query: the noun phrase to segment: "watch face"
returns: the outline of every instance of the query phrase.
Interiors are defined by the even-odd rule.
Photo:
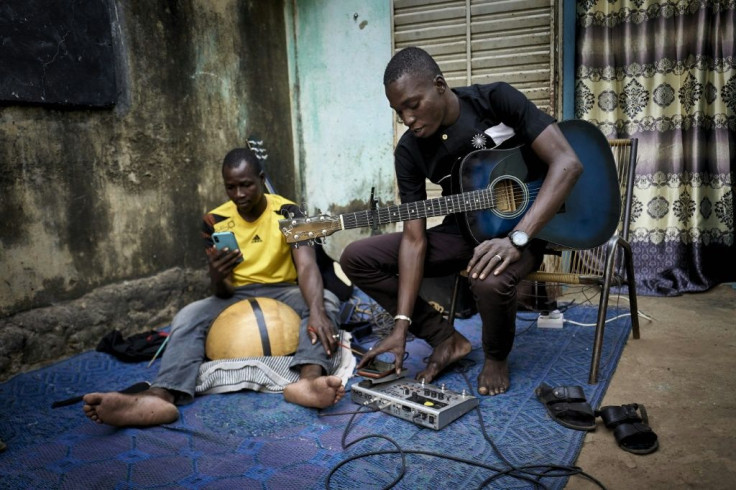
[[[518,231],[514,231],[509,235],[513,244],[518,247],[522,247],[528,244],[528,236],[525,232],[516,230]]]

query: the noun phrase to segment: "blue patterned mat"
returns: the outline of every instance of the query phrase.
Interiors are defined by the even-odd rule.
[[[477,488],[490,477],[509,468],[483,436],[479,414],[473,410],[440,431],[422,428],[382,413],[361,413],[351,418],[359,406],[351,402],[349,392],[340,403],[322,413],[286,403],[281,396],[246,392],[198,397],[193,404],[181,407],[181,419],[172,425],[143,429],[117,429],[91,423],[82,412],[81,403],[51,410],[51,403],[91,391],[120,390],[138,381],[151,380],[158,368],[158,360],[148,369],[145,363],[125,364],[108,355],[90,351],[42,369],[19,375],[0,385],[0,437],[9,447],[0,456],[0,488],[213,488],[315,489],[383,488],[402,476],[402,456],[391,441],[378,436],[388,437],[405,452],[405,472],[394,488]],[[630,332],[630,320],[627,316],[607,324],[599,384],[586,385],[594,328],[566,324],[563,330],[539,329],[520,313],[517,323],[517,339],[510,358],[511,390],[503,396],[481,398],[480,411],[485,429],[503,458],[514,466],[574,464],[586,433],[565,428],[551,420],[533,392],[542,381],[550,385],[582,385],[592,407],[598,408]],[[456,326],[474,345],[466,375],[457,371],[445,373],[434,383],[456,391],[467,389],[466,377],[475,389],[483,358],[480,346],[480,320],[477,316],[456,322]],[[419,340],[408,343],[409,358],[405,364],[411,377],[419,370],[430,350]],[[565,318],[582,323],[594,323],[596,309],[576,306],[565,313]],[[484,488],[533,488],[532,482],[504,476]],[[542,478],[546,488],[563,488],[568,477]],[[457,460],[443,459],[429,453],[438,453]]]

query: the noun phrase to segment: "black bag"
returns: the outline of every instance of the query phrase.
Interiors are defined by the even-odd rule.
[[[164,342],[169,334],[164,332],[150,331],[132,335],[125,340],[120,331],[114,330],[101,339],[96,349],[99,352],[103,352],[108,353],[125,362],[133,362],[150,361]]]

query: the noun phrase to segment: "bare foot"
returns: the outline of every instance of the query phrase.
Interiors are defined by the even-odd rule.
[[[120,427],[135,426],[150,426],[171,423],[177,420],[179,416],[178,410],[173,403],[173,396],[166,390],[159,388],[152,388],[140,393],[132,394],[125,394],[116,392],[86,394],[83,398],[85,404],[83,409],[87,417],[97,423]]]
[[[508,366],[507,360],[499,361],[486,358],[483,368],[478,377],[478,392],[482,395],[497,395],[506,392],[509,388],[510,384]]]
[[[298,381],[287,386],[284,390],[284,397],[286,401],[306,407],[311,408],[325,408],[338,402],[345,395],[345,389],[340,378],[336,376],[320,376],[315,378],[302,378]]]
[[[433,351],[424,370],[417,374],[416,379],[419,380],[423,379],[425,383],[431,383],[439,373],[451,364],[465,357],[471,350],[471,343],[463,336],[459,332],[455,331],[453,335],[438,345]]]

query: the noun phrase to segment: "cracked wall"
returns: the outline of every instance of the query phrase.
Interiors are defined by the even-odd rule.
[[[166,277],[151,286],[184,292],[164,297],[161,311],[173,311],[194,296],[205,294],[199,279],[205,275],[199,228],[202,213],[226,199],[220,176],[220,162],[229,149],[243,145],[250,134],[282,134],[279,144],[269,148],[269,173],[279,190],[288,195],[295,187],[283,2],[232,0],[208,2],[172,0],[160,2],[110,2],[117,85],[117,99],[113,108],[89,109],[39,105],[4,105],[0,110],[0,269],[0,378],[31,363],[58,358],[95,345],[97,339],[87,336],[81,342],[72,316],[68,328],[48,328],[33,320],[33,314],[54,317],[53,309],[85,297],[93,299],[100,288],[119,290],[120,294],[105,294],[104,299],[121,302],[116,308],[100,307],[96,325],[123,327],[128,334],[162,320],[155,311],[125,319],[126,305],[140,300],[146,289],[125,286],[145,278]],[[85,302],[85,315],[96,306],[95,301]],[[80,316],[77,329],[84,329],[87,316]],[[172,275],[168,270],[198,271]]]

